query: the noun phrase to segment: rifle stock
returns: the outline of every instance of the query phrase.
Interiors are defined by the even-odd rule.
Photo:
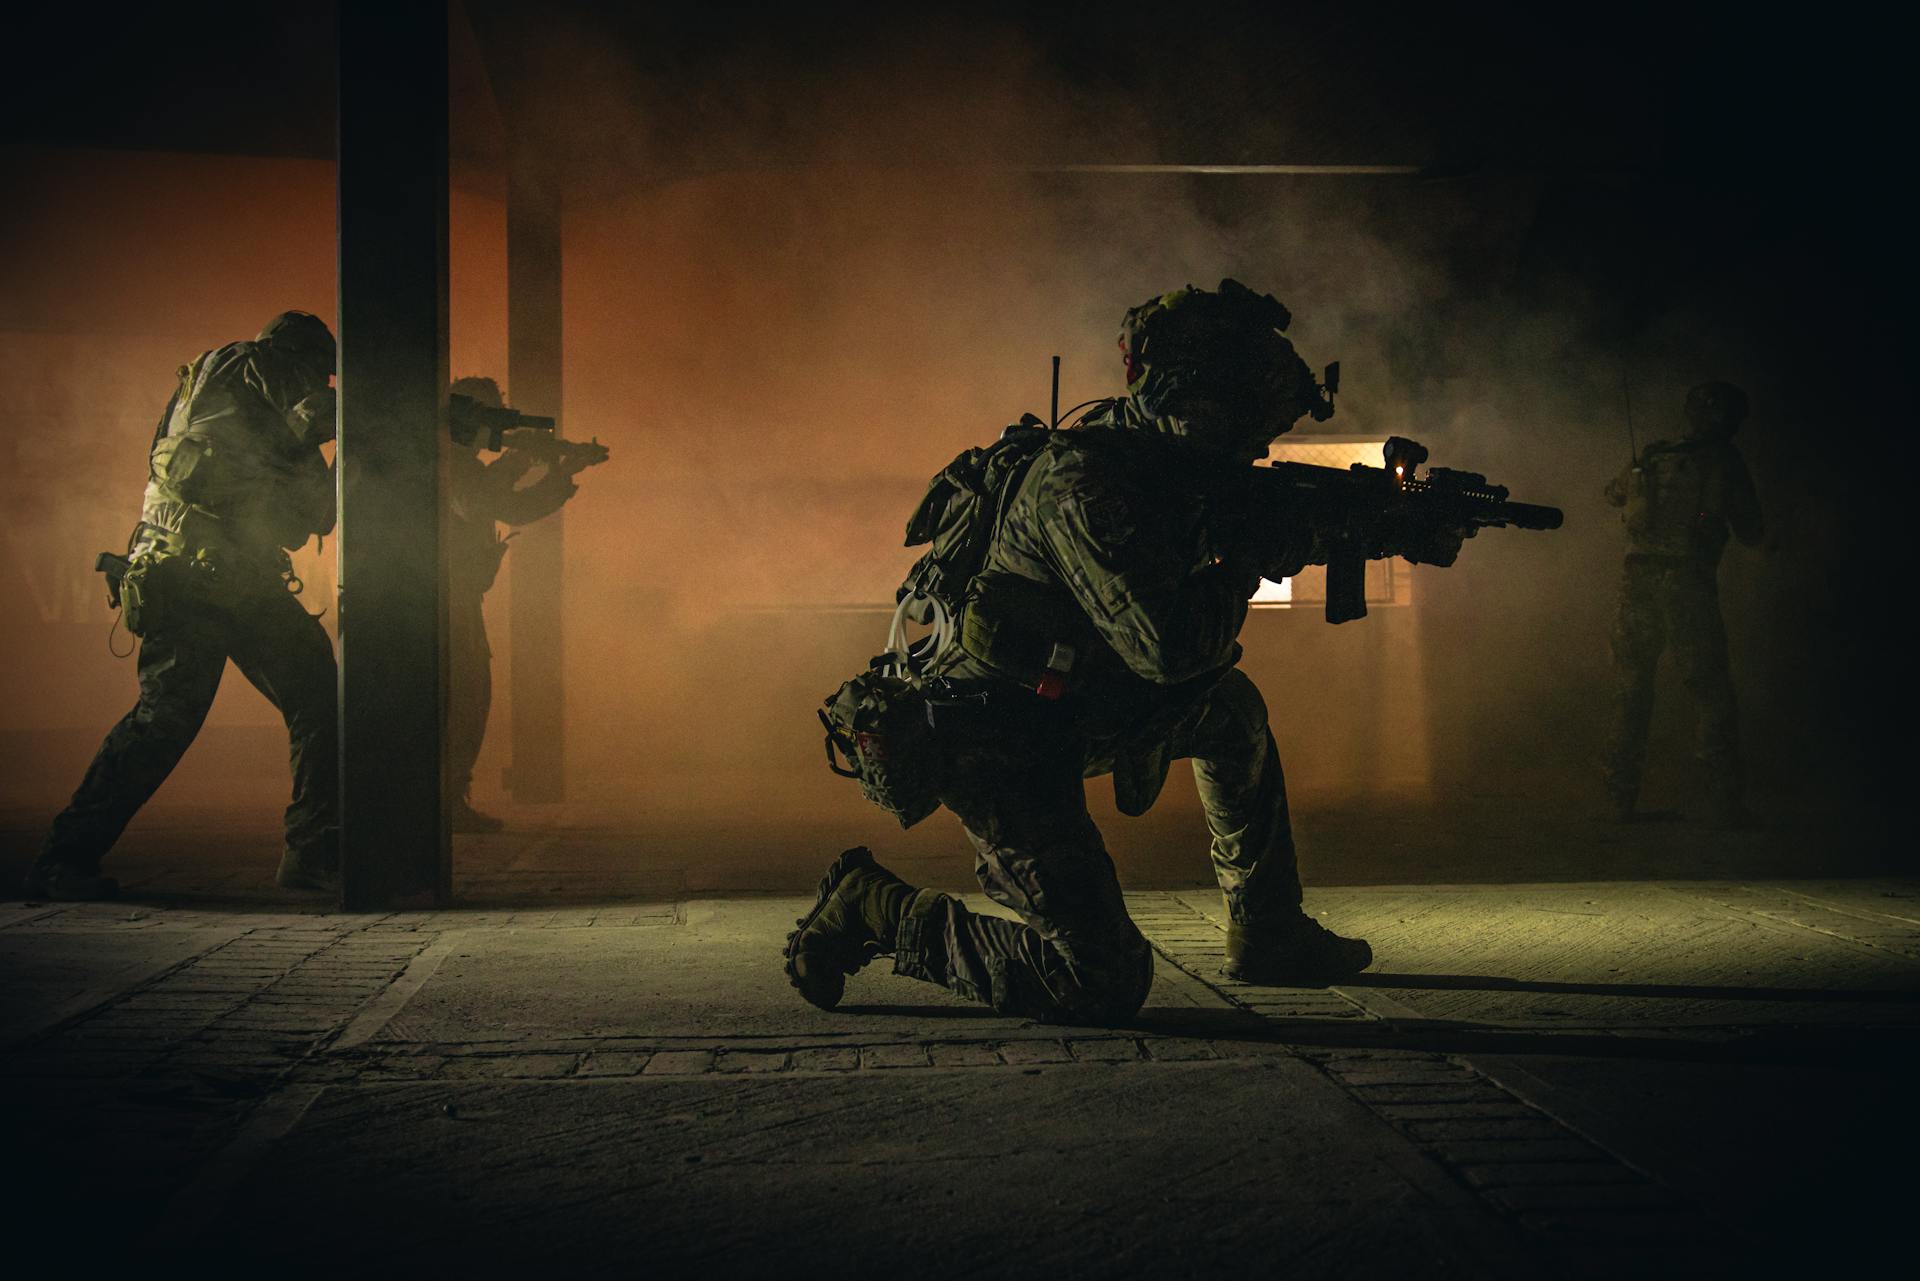
[[[498,452],[502,449],[504,433],[511,430],[534,430],[552,433],[557,425],[554,417],[525,414],[510,408],[484,405],[466,395],[454,393],[449,396],[448,420],[450,437],[455,443],[469,447],[484,435],[488,451]]]

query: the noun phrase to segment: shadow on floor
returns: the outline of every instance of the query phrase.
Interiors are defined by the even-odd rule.
[[[1371,1051],[1449,1055],[1576,1056],[1599,1059],[1756,1066],[1856,1064],[1871,1071],[1905,1073],[1920,1047],[1920,1025],[1836,1026],[1730,1024],[1689,1029],[1689,1035],[1636,1035],[1629,1029],[1601,1031],[1548,1029],[1429,1019],[1342,1021],[1311,1018],[1259,1017],[1242,1010],[1182,1010],[1145,1015],[1125,1029],[1159,1036],[1204,1038],[1219,1042],[1273,1045],[1308,1054]]]
[[[1370,971],[1340,982],[1341,987],[1442,991],[1468,991],[1631,998],[1661,998],[1715,1001],[1745,1001],[1787,1003],[1894,1004],[1920,1005],[1920,987],[1883,989],[1838,989],[1680,984],[1594,983],[1514,979],[1500,976],[1444,974],[1414,974]]]

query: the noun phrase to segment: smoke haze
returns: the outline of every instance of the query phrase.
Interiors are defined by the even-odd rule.
[[[592,132],[594,160],[575,166],[565,222],[565,435],[609,443],[613,461],[588,473],[566,515],[569,763],[572,792],[594,820],[643,828],[667,812],[805,823],[898,842],[821,763],[812,707],[881,645],[893,587],[912,558],[899,533],[928,476],[1026,411],[1046,414],[1049,355],[1063,356],[1062,407],[1121,391],[1114,339],[1123,310],[1169,288],[1236,277],[1293,308],[1293,341],[1310,364],[1344,364],[1336,433],[1420,438],[1439,464],[1484,472],[1523,499],[1566,508],[1560,533],[1488,532],[1448,571],[1414,570],[1413,605],[1333,630],[1312,609],[1259,613],[1243,637],[1296,787],[1310,796],[1355,796],[1406,785],[1488,792],[1546,788],[1584,807],[1610,688],[1606,644],[1622,535],[1599,490],[1627,459],[1626,394],[1641,444],[1677,434],[1685,387],[1712,377],[1744,385],[1757,409],[1743,438],[1778,545],[1729,552],[1722,580],[1749,750],[1762,785],[1796,806],[1851,804],[1858,762],[1807,748],[1807,724],[1844,736],[1847,713],[1836,672],[1850,646],[1824,566],[1849,549],[1840,501],[1796,472],[1798,443],[1824,425],[1765,315],[1713,287],[1668,289],[1648,314],[1636,286],[1576,261],[1592,221],[1557,221],[1542,177],[1221,177],[1033,173],[1033,165],[1140,155],[1136,105],[1119,87],[1064,77],[1020,33],[933,22],[798,68],[762,47],[701,64],[700,79],[634,61],[586,28],[549,32],[530,58],[531,136]],[[318,161],[19,148],[5,157],[27,198],[6,211],[0,262],[0,372],[13,414],[4,442],[5,732],[14,769],[4,800],[51,813],[134,692],[130,662],[112,659],[92,552],[121,546],[138,509],[148,439],[177,365],[293,306],[333,318],[332,166]],[[452,209],[452,370],[506,380],[505,209],[496,171],[458,169]],[[257,750],[275,736],[273,710],[231,672],[202,746],[161,798],[267,806],[286,780]],[[1346,136],[1370,152],[1329,155],[1328,107],[1307,76],[1296,115],[1280,99],[1246,140],[1278,158],[1417,164],[1420,132],[1392,134],[1357,105]],[[511,557],[489,604],[499,692],[476,799],[492,801],[508,741]],[[1683,775],[1687,719],[1679,690],[1664,690],[1655,767]],[[301,555],[310,609],[329,608],[331,546]],[[916,849],[960,847],[947,819],[911,833]],[[1188,815],[1192,790],[1176,779],[1163,805]]]

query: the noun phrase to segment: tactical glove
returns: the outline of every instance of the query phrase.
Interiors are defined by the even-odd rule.
[[[316,448],[336,437],[336,394],[334,388],[326,386],[311,393],[296,404],[287,413],[288,428],[304,447]]]
[[[1426,527],[1401,531],[1389,539],[1388,554],[1398,555],[1414,564],[1427,564],[1442,567],[1451,566],[1456,560],[1466,538],[1472,536],[1475,530],[1444,527]]]

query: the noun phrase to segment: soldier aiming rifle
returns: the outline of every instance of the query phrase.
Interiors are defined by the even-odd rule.
[[[1283,334],[1291,318],[1280,302],[1227,279],[1217,291],[1182,289],[1129,311],[1120,337],[1129,395],[1101,402],[1067,431],[1029,416],[988,447],[965,452],[937,477],[908,525],[907,545],[932,544],[903,585],[889,651],[826,702],[829,764],[909,826],[943,804],[958,817],[974,848],[981,888],[1021,920],[976,914],[953,896],[908,885],[859,847],[839,856],[784,951],[788,978],[808,1002],[832,1008],[850,975],[876,956],[893,955],[895,972],[935,983],[1014,1016],[1095,1024],[1124,1023],[1142,1005],[1152,981],[1151,949],[1128,915],[1114,868],[1085,804],[1084,778],[1111,773],[1120,811],[1139,816],[1155,802],[1173,758],[1191,759],[1229,922],[1223,973],[1249,982],[1284,984],[1336,981],[1371,964],[1370,946],[1326,929],[1304,911],[1281,764],[1262,694],[1239,668],[1238,636],[1257,585],[1323,562],[1333,571],[1329,618],[1357,617],[1363,561],[1388,556],[1446,566],[1479,526],[1555,527],[1560,513],[1506,502],[1505,491],[1464,473],[1413,474],[1425,451],[1396,440],[1385,469],[1257,468],[1273,440],[1303,417],[1331,418],[1337,371],[1319,384]],[[909,616],[933,624],[932,636],[909,646],[904,625]]]
[[[485,628],[483,598],[496,579],[512,535],[501,536],[499,526],[524,526],[554,513],[579,491],[574,476],[609,459],[608,448],[596,441],[578,442],[556,439],[554,419],[526,415],[505,407],[498,385],[490,378],[466,377],[452,383],[455,449],[449,464],[449,657],[448,776],[454,831],[478,833],[501,830],[502,820],[472,808],[470,796],[472,776],[484,739],[491,703],[491,651]],[[478,454],[489,449],[497,455],[484,463]]]

